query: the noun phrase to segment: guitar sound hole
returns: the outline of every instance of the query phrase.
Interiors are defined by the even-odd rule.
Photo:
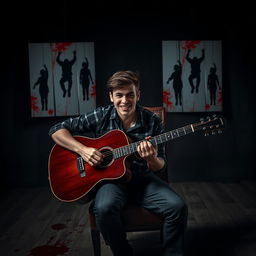
[[[110,165],[113,160],[113,154],[111,150],[107,149],[104,149],[100,150],[101,152],[104,156],[103,161],[102,160],[101,164],[98,165],[97,168],[102,169],[103,169]]]

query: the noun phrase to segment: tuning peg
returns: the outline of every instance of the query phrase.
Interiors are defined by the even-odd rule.
[[[222,134],[222,130],[218,130],[218,134]]]
[[[205,133],[204,136],[209,136],[209,133]]]
[[[210,134],[215,135],[217,133],[214,131]]]

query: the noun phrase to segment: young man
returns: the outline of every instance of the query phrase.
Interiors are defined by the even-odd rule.
[[[82,158],[92,166],[96,166],[102,162],[103,156],[101,152],[95,148],[84,145],[73,138],[72,134],[82,134],[86,132],[93,132],[96,138],[111,130],[116,129],[122,130],[133,142],[138,141],[142,141],[137,148],[138,153],[140,157],[131,158],[129,165],[132,174],[129,183],[115,181],[102,184],[96,192],[94,211],[98,227],[106,241],[108,241],[114,256],[128,256],[132,255],[132,249],[127,240],[126,235],[121,219],[120,213],[128,199],[134,200],[145,208],[161,216],[164,218],[163,231],[163,255],[177,256],[182,255],[184,232],[186,225],[187,213],[187,209],[182,199],[164,182],[153,173],[166,167],[165,151],[163,146],[155,147],[151,144],[149,140],[151,136],[155,136],[164,132],[160,119],[151,112],[144,109],[138,104],[140,97],[140,87],[138,75],[131,71],[121,71],[112,75],[108,81],[107,86],[109,90],[109,96],[112,104],[105,107],[100,107],[90,113],[75,118],[71,118],[52,127],[49,133],[55,142],[60,145],[79,154]]]

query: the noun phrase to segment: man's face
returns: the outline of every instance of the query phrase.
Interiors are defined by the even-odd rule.
[[[116,109],[119,116],[122,120],[125,118],[130,117],[135,114],[136,108],[136,104],[138,101],[140,97],[140,93],[136,88],[134,84],[129,85],[122,88],[116,89],[109,93],[110,99]]]

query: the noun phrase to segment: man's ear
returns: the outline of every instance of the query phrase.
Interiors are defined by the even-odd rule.
[[[112,92],[109,92],[109,97],[111,102],[113,102],[113,96]]]
[[[137,93],[137,103],[140,99],[140,90],[138,90]]]

